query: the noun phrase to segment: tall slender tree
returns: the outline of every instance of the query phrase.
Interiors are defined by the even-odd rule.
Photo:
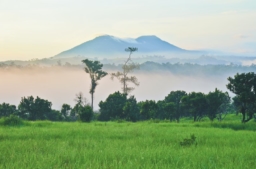
[[[129,52],[129,56],[122,67],[123,71],[122,72],[112,73],[111,76],[112,80],[115,76],[118,79],[123,86],[122,89],[124,94],[127,94],[133,90],[134,90],[134,87],[128,87],[128,83],[130,82],[137,86],[139,85],[139,84],[138,80],[136,76],[128,76],[128,72],[129,74],[132,70],[140,68],[139,67],[139,65],[132,62],[131,57],[132,53],[137,51],[139,49],[134,47],[133,47],[129,47],[124,50],[127,52]]]
[[[103,64],[102,64],[98,61],[93,61],[86,59],[81,61],[85,64],[85,69],[84,67],[85,72],[89,74],[91,81],[91,86],[90,90],[91,98],[91,105],[93,111],[93,103],[95,90],[98,84],[97,81],[106,76],[107,74],[108,73],[102,70]]]

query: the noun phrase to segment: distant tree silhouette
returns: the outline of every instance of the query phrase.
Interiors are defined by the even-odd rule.
[[[128,87],[128,83],[130,82],[137,86],[139,85],[139,84],[138,80],[136,76],[128,76],[128,72],[129,73],[135,69],[137,69],[139,68],[139,64],[136,64],[132,62],[131,57],[132,53],[138,50],[138,48],[133,47],[129,47],[124,50],[127,52],[129,52],[129,56],[122,67],[123,71],[121,72],[112,73],[111,75],[111,79],[114,79],[115,76],[120,82],[123,85],[122,90],[124,94],[127,94],[133,90],[134,90],[134,87]]]

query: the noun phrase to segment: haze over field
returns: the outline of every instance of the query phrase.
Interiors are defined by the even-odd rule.
[[[7,79],[0,82],[0,91],[1,95],[0,99],[0,103],[5,102],[18,105],[21,99],[21,97],[33,95],[34,97],[38,96],[41,98],[46,99],[52,102],[54,108],[59,110],[64,102],[73,106],[75,103],[74,99],[77,93],[82,92],[90,103],[89,87],[90,89],[90,80],[88,75],[81,69],[50,68],[50,71],[36,70],[31,71],[27,70],[20,71],[16,70],[10,71],[0,71],[0,75],[1,79]],[[224,91],[227,91],[225,86],[227,82],[226,77],[222,76],[218,77],[195,76],[175,75],[169,72],[157,73],[152,72],[150,73],[136,73],[140,83],[141,84],[130,94],[135,96],[138,101],[147,100],[161,100],[173,90],[184,90],[188,92],[196,91],[208,93],[209,91],[213,91],[216,87]],[[112,81],[109,76],[107,76],[99,81],[99,85],[96,89],[95,98],[95,109],[98,109],[98,103],[102,100],[104,101],[108,96],[116,91],[121,91],[121,85],[116,79]]]

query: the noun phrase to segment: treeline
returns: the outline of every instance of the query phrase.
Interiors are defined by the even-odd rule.
[[[200,121],[204,117],[208,117],[212,120],[217,119],[221,121],[227,113],[235,111],[235,105],[230,102],[230,98],[228,94],[221,91],[217,89],[214,90],[216,91],[206,94],[199,92],[186,93],[185,91],[172,91],[166,96],[164,100],[157,101],[149,100],[138,102],[134,96],[127,97],[127,94],[123,94],[119,92],[116,92],[110,95],[104,102],[102,101],[99,103],[100,111],[101,112],[97,120],[106,121],[120,119],[136,122],[135,121],[154,119],[175,121],[179,122],[181,117],[187,117],[192,119],[195,121]]]
[[[35,98],[32,96],[22,98],[18,107],[5,103],[0,104],[0,117],[7,117],[11,115],[15,115],[26,120],[40,120],[63,121],[75,121],[79,120],[88,122],[92,120],[106,121],[115,120],[139,121],[153,119],[176,121],[179,122],[180,118],[185,117],[191,118],[195,121],[199,121],[204,117],[208,117],[212,120],[217,119],[221,121],[227,113],[234,112],[236,107],[235,102],[231,103],[229,95],[217,89],[214,90],[216,91],[206,94],[199,92],[186,93],[185,91],[172,91],[164,99],[159,101],[149,100],[138,102],[134,96],[129,96],[125,94],[118,92],[109,95],[107,99],[99,103],[100,113],[93,113],[91,107],[86,103],[85,99],[81,93],[76,96],[76,104],[73,108],[67,104],[63,104],[61,110],[56,110],[52,109],[52,104],[50,101],[42,99],[38,97]]]
[[[41,99],[38,95],[35,99],[33,96],[26,97],[22,97],[20,102],[18,106],[12,105],[5,103],[0,104],[0,118],[4,117],[8,117],[12,115],[18,116],[19,117],[25,120],[29,120],[33,121],[38,120],[62,121],[75,121],[79,120],[87,122],[93,120],[93,111],[91,107],[87,104],[86,103],[85,99],[82,94],[83,93],[79,93],[76,97],[76,104],[73,108],[68,104],[63,104],[61,110],[56,110],[52,109],[52,104],[49,100]]]

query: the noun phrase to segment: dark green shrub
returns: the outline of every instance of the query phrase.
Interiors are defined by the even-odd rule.
[[[193,144],[197,145],[196,140],[196,138],[194,134],[193,134],[189,137],[191,138],[187,138],[183,139],[184,140],[180,142],[180,145],[184,147],[193,145]]]
[[[100,114],[98,120],[101,121],[107,121],[115,119],[124,119],[126,118],[126,114],[124,114],[124,111],[123,109],[126,103],[127,99],[127,94],[122,94],[119,91],[109,95],[108,98],[103,102],[102,100],[99,104],[100,110]],[[125,110],[126,113],[128,111],[126,110]]]
[[[2,122],[3,125],[6,126],[20,126],[24,124],[22,119],[17,116],[13,115],[8,116],[10,117],[5,117]]]
[[[93,116],[93,111],[91,107],[87,105],[88,106],[83,106],[85,107],[81,106],[79,109],[79,117],[82,122],[90,122],[92,120]]]

